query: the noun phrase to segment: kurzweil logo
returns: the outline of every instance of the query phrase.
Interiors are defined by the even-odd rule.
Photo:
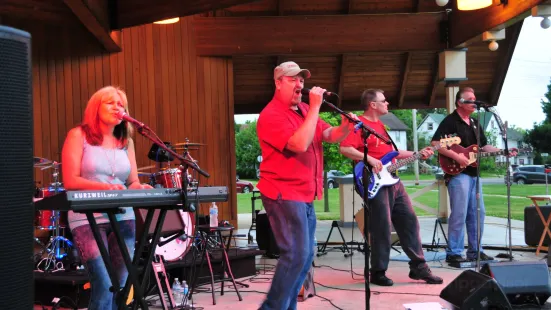
[[[83,193],[75,193],[73,194],[73,198],[78,199],[82,199],[101,198],[105,198],[114,197],[118,195],[113,193],[99,192],[85,192]]]

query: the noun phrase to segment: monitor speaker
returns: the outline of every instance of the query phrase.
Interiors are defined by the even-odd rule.
[[[446,305],[447,309],[462,310],[500,310],[511,309],[511,306],[503,291],[494,279],[484,274],[469,270],[467,270],[462,273],[440,292],[440,297]]]
[[[1,173],[0,182],[0,235],[4,236],[2,244],[3,249],[0,253],[0,274],[3,279],[0,283],[0,309],[32,309],[34,292],[33,267],[33,224],[34,206],[32,198],[34,193],[33,176],[33,124],[31,48],[31,37],[29,33],[16,29],[0,25],[0,169]]]
[[[482,266],[480,272],[495,279],[506,295],[512,305],[524,305],[533,304],[543,305],[551,295],[551,286],[548,267],[546,261],[539,261],[488,263]]]

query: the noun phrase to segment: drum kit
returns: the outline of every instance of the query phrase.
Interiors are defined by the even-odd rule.
[[[65,238],[64,233],[67,226],[67,221],[66,212],[51,210],[36,210],[34,222],[35,233],[34,240],[41,248],[39,252],[35,256],[37,262],[36,269],[44,271],[55,271],[64,270],[62,259],[67,256],[69,250],[72,246],[72,242]],[[64,192],[63,184],[59,180],[59,168],[61,163],[38,157],[34,157],[34,167],[43,170],[52,169],[52,177],[53,181],[48,187],[36,187],[33,200],[36,201]],[[51,233],[49,241],[46,245],[37,237],[38,231]],[[45,253],[47,254],[45,258],[43,257]]]
[[[65,237],[65,230],[68,226],[67,213],[53,210],[42,210],[36,211],[34,220],[35,234],[34,241],[42,248],[35,256],[36,269],[43,271],[59,271],[64,269],[62,260],[71,252],[72,242]],[[152,148],[155,152],[150,151],[149,158],[157,162],[157,165],[142,167],[138,169],[138,176],[149,178],[148,184],[156,188],[183,188],[182,170],[178,167],[170,167],[170,161],[174,160],[154,144]],[[178,210],[184,233],[175,239],[174,236],[160,239],[160,244],[154,252],[158,255],[162,255],[166,261],[176,261],[182,259],[188,252],[191,244],[195,238],[195,217],[191,213]],[[34,167],[43,170],[51,169],[53,182],[44,188],[36,186],[33,201],[37,201],[60,193],[65,192],[59,173],[61,163],[39,157],[34,157]],[[183,151],[184,158],[196,163],[189,153],[190,150],[197,150],[197,146],[206,145],[199,143],[191,143],[186,138],[186,142],[174,144],[173,151]],[[199,184],[188,170],[184,173],[186,180],[188,190],[195,189]],[[44,244],[37,235],[45,233],[50,234],[48,243]],[[156,169],[157,172],[145,173],[149,169]]]
[[[187,178],[187,191],[197,188],[198,182],[187,168],[184,176],[182,176],[182,169],[171,167],[169,162],[173,160],[171,156],[154,144],[149,153],[149,158],[157,162],[157,165],[152,165],[144,167],[138,168],[138,176],[148,178],[148,184],[155,188],[183,188],[183,178]],[[165,261],[177,261],[183,258],[188,252],[195,237],[195,229],[196,217],[191,213],[178,210],[182,226],[184,230],[180,236],[174,238],[174,236],[160,237],[159,244],[155,251],[155,255],[162,255]],[[192,143],[187,139],[182,143],[177,143],[172,146],[169,142],[164,142],[166,146],[172,149],[176,152],[183,151],[183,157],[193,162],[198,162],[193,159],[189,153],[190,150],[197,150],[196,146],[203,146],[206,144],[196,143]],[[156,168],[157,172],[147,173],[143,171]],[[162,165],[166,162],[166,166]]]

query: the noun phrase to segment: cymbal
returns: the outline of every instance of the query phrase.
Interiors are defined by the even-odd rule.
[[[184,150],[199,150],[199,148],[189,148],[181,146],[176,147],[174,149],[175,151]]]
[[[149,165],[151,166],[146,166],[138,168],[137,171],[140,171],[148,169],[155,168],[155,165]]]
[[[39,157],[34,157],[34,165],[35,167],[39,167],[53,163],[52,162],[52,161],[48,159]]]
[[[207,144],[199,143],[188,142],[185,142],[181,143],[177,143],[172,146],[204,146]]]

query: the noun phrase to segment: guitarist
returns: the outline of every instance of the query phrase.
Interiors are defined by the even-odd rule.
[[[402,183],[398,181],[395,185],[381,188],[375,197],[369,200],[370,212],[369,224],[371,253],[370,283],[382,286],[393,286],[393,281],[386,276],[390,257],[391,243],[391,225],[393,225],[400,239],[400,244],[410,260],[410,269],[409,278],[417,280],[423,280],[430,284],[440,284],[444,281],[439,277],[433,275],[425,260],[422,248],[417,217]],[[371,127],[382,136],[388,136],[383,124],[379,118],[383,115],[388,113],[388,104],[382,90],[376,89],[369,89],[364,91],[361,97],[361,103],[364,113],[359,118],[365,125]],[[368,146],[368,162],[374,172],[378,173],[383,166],[380,160],[386,153],[393,151],[393,147],[381,141],[372,134],[367,140]],[[355,133],[350,133],[340,145],[340,152],[347,157],[357,162],[363,160],[363,141],[360,130]],[[433,154],[429,147],[421,151],[425,160]],[[398,159],[412,156],[413,152],[401,150]]]
[[[446,251],[446,262],[462,262],[476,260],[478,247],[476,214],[477,214],[476,186],[477,168],[469,165],[469,160],[465,155],[441,147],[439,154],[455,160],[464,170],[460,173],[453,176],[446,173],[445,178],[450,198],[450,204],[451,212],[448,223],[448,245]],[[466,100],[477,100],[474,91],[471,87],[464,87],[456,95],[456,110],[444,118],[437,129],[432,139],[432,144],[436,145],[442,136],[456,134],[461,140],[460,146],[467,147],[476,144],[481,146],[481,151],[488,152],[495,152],[501,150],[488,144],[483,130],[480,130],[480,143],[477,143],[476,133],[478,129],[478,124],[471,114],[477,110],[476,104],[459,102],[462,98]],[[481,241],[484,224],[485,214],[481,183],[479,188],[480,196],[480,239]],[[468,247],[466,259],[462,256],[464,246],[464,231],[466,225],[468,240]],[[480,261],[493,260],[493,258],[484,253],[481,247],[480,256]],[[511,156],[517,155],[512,151]]]

